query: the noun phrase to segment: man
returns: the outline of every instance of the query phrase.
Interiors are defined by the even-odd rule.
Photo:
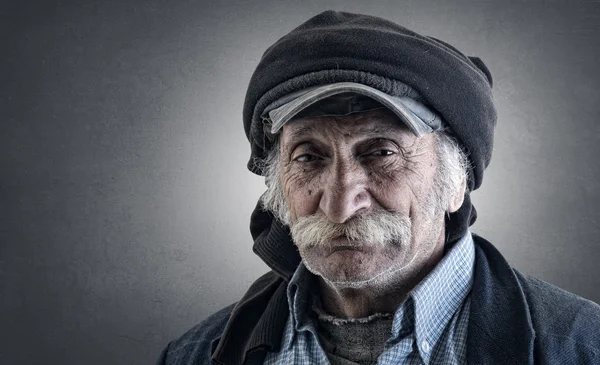
[[[468,194],[479,187],[491,155],[496,114],[491,93],[492,77],[481,59],[466,56],[444,42],[418,34],[380,18],[329,11],[313,17],[267,49],[250,82],[244,108],[244,126],[252,148],[249,170],[265,176],[267,188],[250,221],[255,251],[273,270],[257,280],[239,302],[218,312],[166,347],[159,364],[565,364],[600,364],[600,306],[513,270],[489,242],[467,230],[477,217]]]

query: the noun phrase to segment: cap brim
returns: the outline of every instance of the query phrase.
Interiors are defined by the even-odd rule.
[[[373,99],[392,111],[418,138],[441,128],[441,119],[434,113],[423,105],[416,101],[407,97],[397,97],[386,94],[374,88],[359,83],[347,82],[338,83],[325,85],[310,89],[294,98],[294,99],[268,112],[269,118],[272,122],[271,129],[271,133],[275,134],[279,132],[283,126],[304,109],[323,99],[342,93],[354,93],[363,95]]]

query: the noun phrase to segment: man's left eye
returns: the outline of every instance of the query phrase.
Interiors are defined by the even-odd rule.
[[[379,150],[377,150],[371,153],[372,156],[390,156],[394,154],[395,154],[395,152],[391,150],[383,149]]]

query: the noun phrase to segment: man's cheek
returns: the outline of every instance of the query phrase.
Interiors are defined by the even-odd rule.
[[[292,221],[296,221],[300,217],[301,217],[316,213],[316,210],[314,200],[307,194],[302,193],[297,191],[293,194],[290,197],[288,204],[290,208],[290,213]]]

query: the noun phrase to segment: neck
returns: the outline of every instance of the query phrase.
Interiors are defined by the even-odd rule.
[[[393,313],[405,299],[413,288],[430,273],[441,260],[444,254],[445,230],[442,229],[435,249],[429,259],[417,266],[411,267],[394,274],[383,282],[368,283],[360,287],[341,287],[335,283],[330,282],[319,276],[318,281],[323,310],[332,316],[343,318],[363,318],[378,313]]]

